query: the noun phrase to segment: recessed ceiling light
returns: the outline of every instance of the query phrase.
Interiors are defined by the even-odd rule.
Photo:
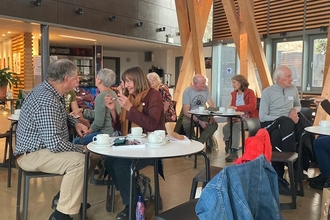
[[[32,39],[35,39],[35,36],[32,36]]]
[[[3,37],[7,35],[3,34],[2,34]]]
[[[87,38],[79,37],[64,35],[59,35],[60,37],[64,37],[74,39],[80,40],[93,41],[97,41],[95,39]]]
[[[9,31],[6,33],[10,34],[12,32]]]

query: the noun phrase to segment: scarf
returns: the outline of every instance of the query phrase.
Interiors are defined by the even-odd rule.
[[[141,92],[137,95],[134,97],[133,95],[129,94],[128,97],[129,100],[136,109],[140,112],[142,112],[144,104],[142,102],[148,93],[150,89],[148,89]],[[126,118],[127,110],[123,109],[122,110],[120,115],[121,131],[123,136],[125,136],[128,134],[129,130],[129,122]],[[131,122],[131,127],[139,127],[139,125],[138,125],[133,122]]]

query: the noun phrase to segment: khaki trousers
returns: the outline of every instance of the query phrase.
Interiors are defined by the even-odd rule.
[[[84,174],[84,167],[85,155],[81,153],[75,152],[70,152],[52,153],[47,149],[44,149],[26,154],[19,158],[17,162],[22,169],[26,171],[39,171],[47,173],[64,174],[61,185],[60,190],[60,196],[57,207],[56,209],[61,212],[65,214],[77,214],[80,208],[82,199],[83,182]]]

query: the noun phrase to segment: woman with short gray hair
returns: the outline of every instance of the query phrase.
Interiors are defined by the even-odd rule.
[[[117,97],[116,93],[110,88],[116,81],[116,76],[114,72],[110,69],[105,68],[100,70],[96,76],[95,83],[100,92],[95,99],[95,103],[94,110],[88,109],[82,110],[84,118],[92,118],[93,122],[90,127],[86,136],[82,138],[75,138],[73,142],[76,144],[81,144],[86,145],[91,142],[94,136],[98,134],[108,134],[113,137],[114,130],[113,125],[114,124],[113,117],[115,120],[115,116],[111,117],[110,111],[106,106],[104,101],[104,97],[109,94],[113,97]],[[121,108],[116,100],[116,110],[118,114],[120,114]]]

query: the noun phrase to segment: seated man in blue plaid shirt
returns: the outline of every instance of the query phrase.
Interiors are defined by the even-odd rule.
[[[25,99],[22,107],[17,129],[17,139],[15,153],[18,165],[25,171],[38,171],[64,175],[62,181],[60,190],[61,194],[56,209],[49,219],[52,220],[67,220],[71,219],[69,215],[78,213],[81,205],[82,194],[84,173],[84,157],[82,146],[75,145],[69,141],[69,137],[68,124],[75,127],[78,135],[82,136],[88,132],[88,128],[66,112],[65,107],[65,103],[63,95],[77,86],[79,82],[78,75],[78,70],[75,64],[66,59],[60,59],[50,64],[47,74],[47,79],[33,89]]]

